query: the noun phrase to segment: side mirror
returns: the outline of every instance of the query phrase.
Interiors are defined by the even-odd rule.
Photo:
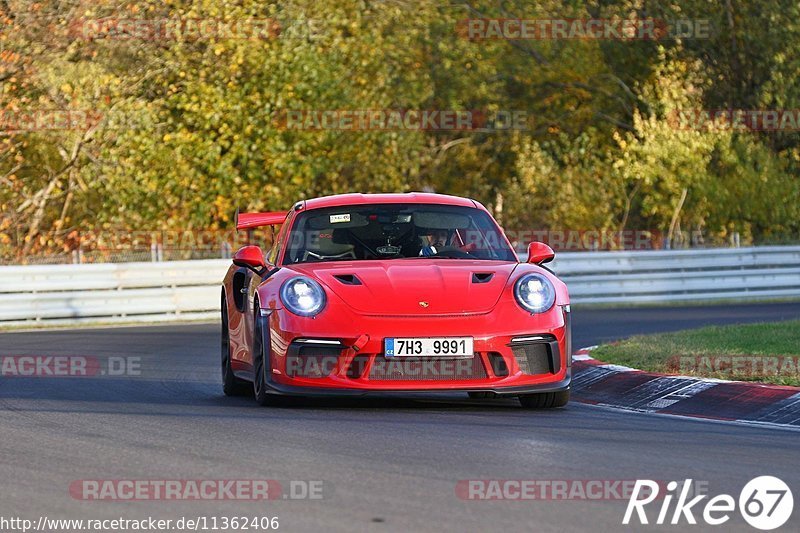
[[[548,245],[542,242],[534,241],[529,244],[528,249],[528,257],[527,262],[534,264],[543,264],[552,261],[555,256],[554,250]]]
[[[267,267],[262,250],[259,246],[251,245],[248,246],[244,246],[235,253],[232,259],[235,265],[247,268],[261,275]]]

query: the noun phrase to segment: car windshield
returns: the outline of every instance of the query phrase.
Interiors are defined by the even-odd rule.
[[[343,206],[310,210],[298,215],[290,233],[284,264],[330,261],[341,261],[385,259],[477,259],[507,261],[516,261],[516,257],[497,225],[487,213],[477,208],[430,204],[380,204]]]

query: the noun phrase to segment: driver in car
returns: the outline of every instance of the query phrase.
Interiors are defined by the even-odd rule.
[[[442,248],[446,247],[449,236],[448,230],[444,229],[435,229],[427,236],[428,244],[421,249],[419,255],[425,257],[436,255]]]

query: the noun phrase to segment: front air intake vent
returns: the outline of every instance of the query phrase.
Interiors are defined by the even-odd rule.
[[[489,359],[493,372],[496,377],[505,377],[509,375],[509,370],[504,358],[500,353],[496,352],[489,352],[488,355]]]
[[[529,344],[512,346],[512,352],[516,359],[521,371],[525,374],[535,375],[542,374],[551,373],[550,356],[547,344]]]
[[[510,347],[521,372],[530,375],[549,374],[557,374],[561,369],[560,349],[557,340],[551,335],[542,335],[517,338],[512,340]]]
[[[295,340],[289,346],[286,356],[286,376],[296,378],[323,378],[328,376],[336,369],[343,350],[344,346],[334,341],[326,340],[319,342],[312,340]]]

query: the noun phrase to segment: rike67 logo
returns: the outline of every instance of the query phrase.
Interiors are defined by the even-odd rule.
[[[630,498],[622,523],[627,526],[635,516],[639,523],[645,525],[650,523],[645,507],[659,498],[661,505],[654,523],[660,525],[669,524],[676,525],[684,522],[693,525],[698,523],[694,513],[698,513],[706,524],[715,526],[726,524],[737,507],[737,503],[732,495],[722,494],[709,499],[704,505],[699,505],[708,496],[704,494],[690,499],[692,480],[688,479],[679,487],[678,482],[672,481],[666,484],[666,494],[658,494],[663,485],[651,480],[637,480]],[[791,516],[793,508],[793,497],[788,485],[778,478],[771,476],[760,476],[749,481],[740,492],[738,500],[738,511],[749,525],[760,530],[773,530],[785,524]],[[677,496],[675,507],[671,507]]]

